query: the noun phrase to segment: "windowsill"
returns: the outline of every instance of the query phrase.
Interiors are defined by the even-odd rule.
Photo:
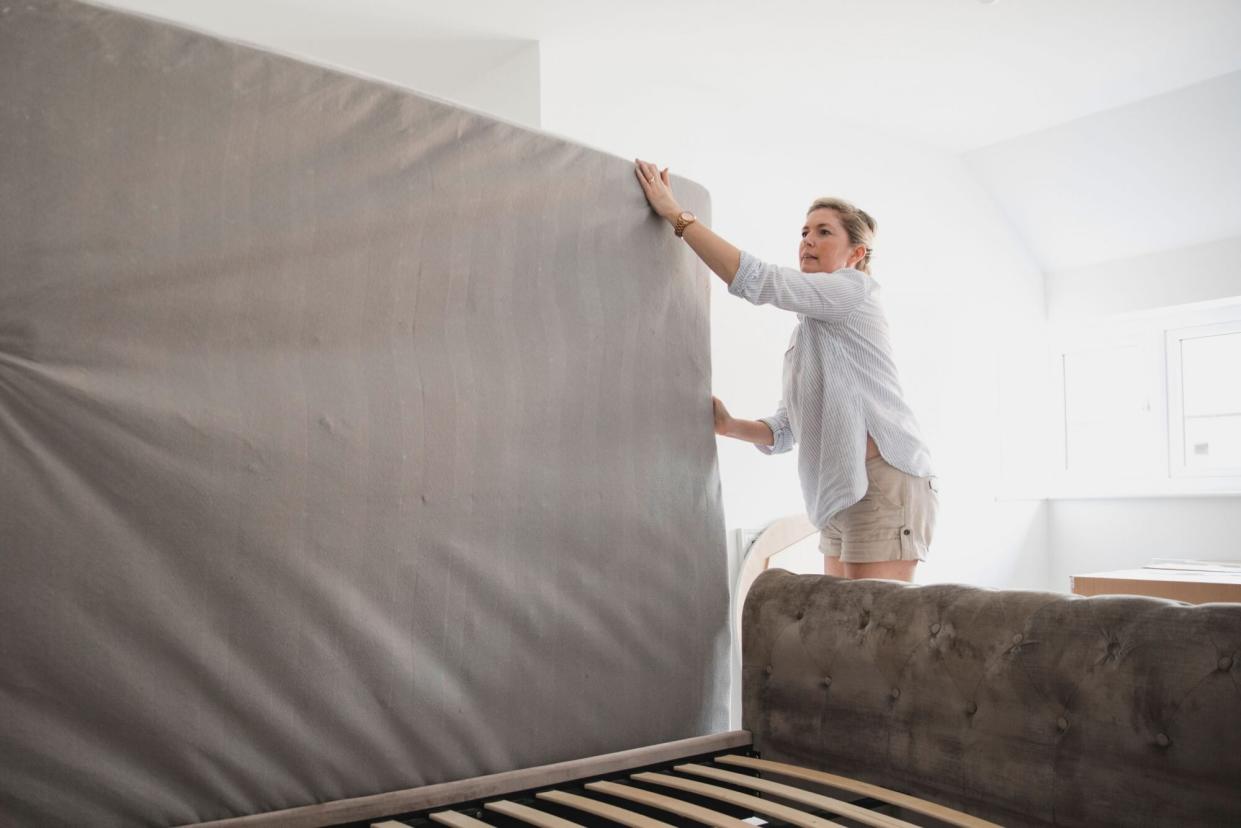
[[[1203,490],[1147,488],[1123,489],[1075,487],[1065,487],[1049,492],[1038,493],[1026,491],[1007,491],[996,495],[995,500],[999,502],[1016,502],[1070,500],[1135,499],[1235,498],[1241,498],[1241,487],[1210,489]]]
[[[1222,498],[1241,497],[1241,489],[1195,490],[1105,490],[1063,490],[1048,494],[1046,499],[1051,500],[1125,499],[1173,499],[1196,498]]]
[[[1227,473],[1183,475],[1134,474],[1127,479],[1121,475],[1108,476],[1080,474],[1076,475],[1054,475],[1046,481],[1045,493],[1049,500],[1117,499],[1169,499],[1235,497],[1241,496],[1241,477],[1229,469]]]

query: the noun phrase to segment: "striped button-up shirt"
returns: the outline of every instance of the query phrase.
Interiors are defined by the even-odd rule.
[[[913,414],[903,397],[876,280],[851,267],[830,273],[807,273],[766,263],[742,251],[741,265],[728,290],[755,304],[769,304],[798,314],[799,321],[783,360],[783,398],[773,416],[761,418],[775,434],[774,446],[757,446],[765,454],[785,452],[799,444],[798,468],[807,513],[813,524],[823,529],[835,514],[859,501],[869,489],[864,457],[868,432],[887,463],[917,477],[932,475],[930,456]]]

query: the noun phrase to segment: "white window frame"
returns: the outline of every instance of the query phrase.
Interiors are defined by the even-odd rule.
[[[1234,474],[1229,470],[1186,470],[1174,462],[1176,448],[1184,446],[1183,419],[1180,415],[1180,343],[1188,334],[1199,335],[1205,330],[1241,331],[1241,297],[1195,305],[1059,325],[1052,335],[1051,361],[1054,413],[1051,425],[1056,452],[1051,452],[1048,499],[1204,496],[1241,496],[1241,470]],[[1135,344],[1144,350],[1153,375],[1151,409],[1153,416],[1154,444],[1146,448],[1158,456],[1145,473],[1110,476],[1096,472],[1074,472],[1067,469],[1068,432],[1065,379],[1065,358],[1075,353],[1122,347]]]
[[[1241,334],[1241,317],[1215,323],[1175,328],[1166,331],[1166,350],[1168,385],[1168,457],[1169,475],[1177,481],[1200,480],[1199,485],[1207,489],[1217,489],[1212,483],[1218,483],[1221,490],[1228,491],[1241,489],[1241,467],[1218,469],[1193,469],[1186,465],[1182,377],[1182,344],[1185,340],[1224,334]],[[1241,382],[1241,366],[1237,366],[1237,382]]]

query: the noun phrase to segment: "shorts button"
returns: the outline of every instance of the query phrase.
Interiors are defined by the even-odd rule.
[[[911,530],[909,529],[903,529],[903,534],[907,536],[911,534]]]

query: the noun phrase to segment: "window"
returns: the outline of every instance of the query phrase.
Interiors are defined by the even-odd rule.
[[[1114,319],[1060,332],[1052,359],[1060,395],[1056,426],[1058,443],[1052,496],[1071,497],[1162,496],[1241,493],[1241,305],[1230,303]]]
[[[1183,477],[1241,476],[1241,320],[1172,330],[1167,332],[1169,388],[1170,468],[1173,476]]]

